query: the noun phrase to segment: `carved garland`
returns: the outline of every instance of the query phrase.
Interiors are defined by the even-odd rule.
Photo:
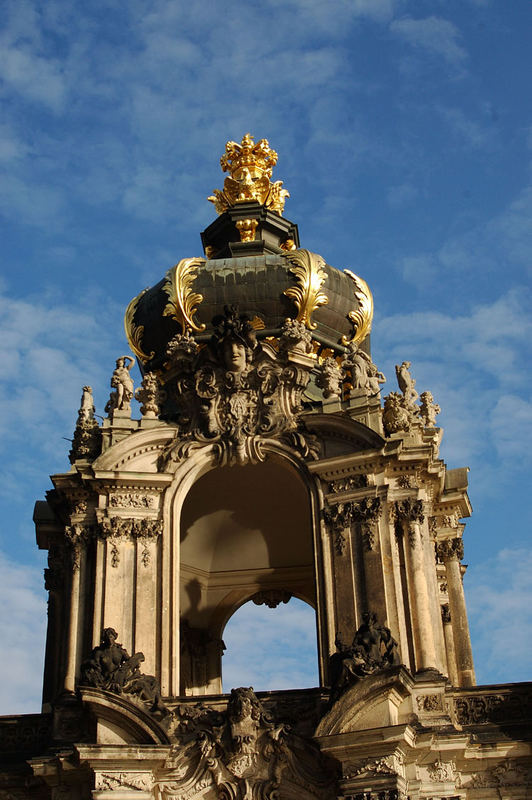
[[[104,517],[100,522],[98,534],[104,540],[109,539],[111,558],[111,566],[116,568],[121,560],[117,544],[118,540],[127,538],[139,540],[143,546],[141,557],[142,564],[146,567],[150,564],[150,552],[147,544],[149,540],[155,540],[162,534],[162,520],[143,518]]]

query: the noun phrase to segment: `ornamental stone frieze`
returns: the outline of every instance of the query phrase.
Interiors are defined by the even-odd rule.
[[[110,541],[111,553],[111,566],[117,567],[120,562],[120,556],[116,541],[126,539],[139,540],[143,547],[141,558],[143,565],[147,567],[150,562],[150,552],[146,542],[150,540],[155,540],[162,534],[163,526],[162,520],[150,518],[130,518],[114,516],[101,516],[97,530],[99,537]]]
[[[366,488],[369,484],[367,474],[360,473],[360,474],[353,475],[340,479],[329,482],[328,487],[329,492],[335,494],[363,488]]]

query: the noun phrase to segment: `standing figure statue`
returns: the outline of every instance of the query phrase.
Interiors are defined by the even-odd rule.
[[[135,361],[132,357],[126,355],[119,357],[116,361],[116,367],[111,378],[111,386],[115,391],[111,392],[109,400],[105,408],[105,412],[109,413],[114,410],[119,410],[130,411],[130,402],[134,392],[134,385],[130,373],[134,365]]]
[[[409,410],[415,410],[415,403],[419,396],[415,388],[416,381],[411,377],[409,370],[411,366],[411,362],[407,361],[403,361],[401,365],[396,365],[395,368],[399,388],[403,394],[405,407]]]

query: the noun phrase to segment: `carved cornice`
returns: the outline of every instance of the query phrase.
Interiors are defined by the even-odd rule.
[[[283,293],[293,301],[298,311],[296,320],[303,323],[309,330],[314,330],[318,325],[311,320],[312,312],[322,305],[328,304],[329,298],[321,289],[327,278],[327,274],[324,268],[325,262],[321,256],[304,249],[288,252],[284,257],[288,259],[290,265],[289,269],[295,276],[298,282],[295,286],[289,288]]]
[[[198,306],[202,301],[204,296],[191,290],[192,285],[197,276],[197,269],[205,263],[205,259],[198,257],[194,258],[182,259],[167,272],[163,287],[163,291],[167,294],[169,301],[163,311],[163,316],[169,316],[180,324],[184,335],[191,330],[199,332],[205,330],[205,325],[196,323],[193,318]]]
[[[348,476],[344,478],[329,482],[328,489],[330,493],[336,494],[342,492],[368,487],[368,478],[366,474],[358,474],[356,475]]]
[[[436,543],[436,555],[438,562],[445,563],[450,560],[454,559],[460,561],[464,558],[464,549],[462,537],[456,537],[452,539],[447,539]]]
[[[342,338],[342,344],[347,345],[353,343],[358,343],[364,340],[371,330],[374,310],[373,296],[366,281],[361,278],[348,269],[343,270],[354,283],[354,292],[355,298],[359,304],[359,308],[348,313],[348,317],[354,326],[354,335],[350,341],[345,335]]]

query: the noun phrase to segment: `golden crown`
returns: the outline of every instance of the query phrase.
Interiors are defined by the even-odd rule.
[[[271,149],[267,139],[262,139],[256,143],[250,134],[246,133],[239,144],[233,141],[227,142],[225,152],[219,161],[224,172],[228,172],[236,180],[240,179],[244,170],[249,170],[251,177],[256,178],[263,176],[270,178],[272,174],[272,168],[277,163],[278,157],[277,152]]]
[[[240,144],[233,141],[227,142],[225,151],[220,160],[222,170],[231,174],[225,178],[223,190],[216,190],[208,199],[213,202],[219,215],[237,203],[255,201],[280,214],[283,212],[285,200],[290,195],[282,186],[282,181],[270,182],[272,170],[278,159],[277,152],[271,149],[267,140],[263,138],[255,144],[253,136],[248,133],[243,136]]]

